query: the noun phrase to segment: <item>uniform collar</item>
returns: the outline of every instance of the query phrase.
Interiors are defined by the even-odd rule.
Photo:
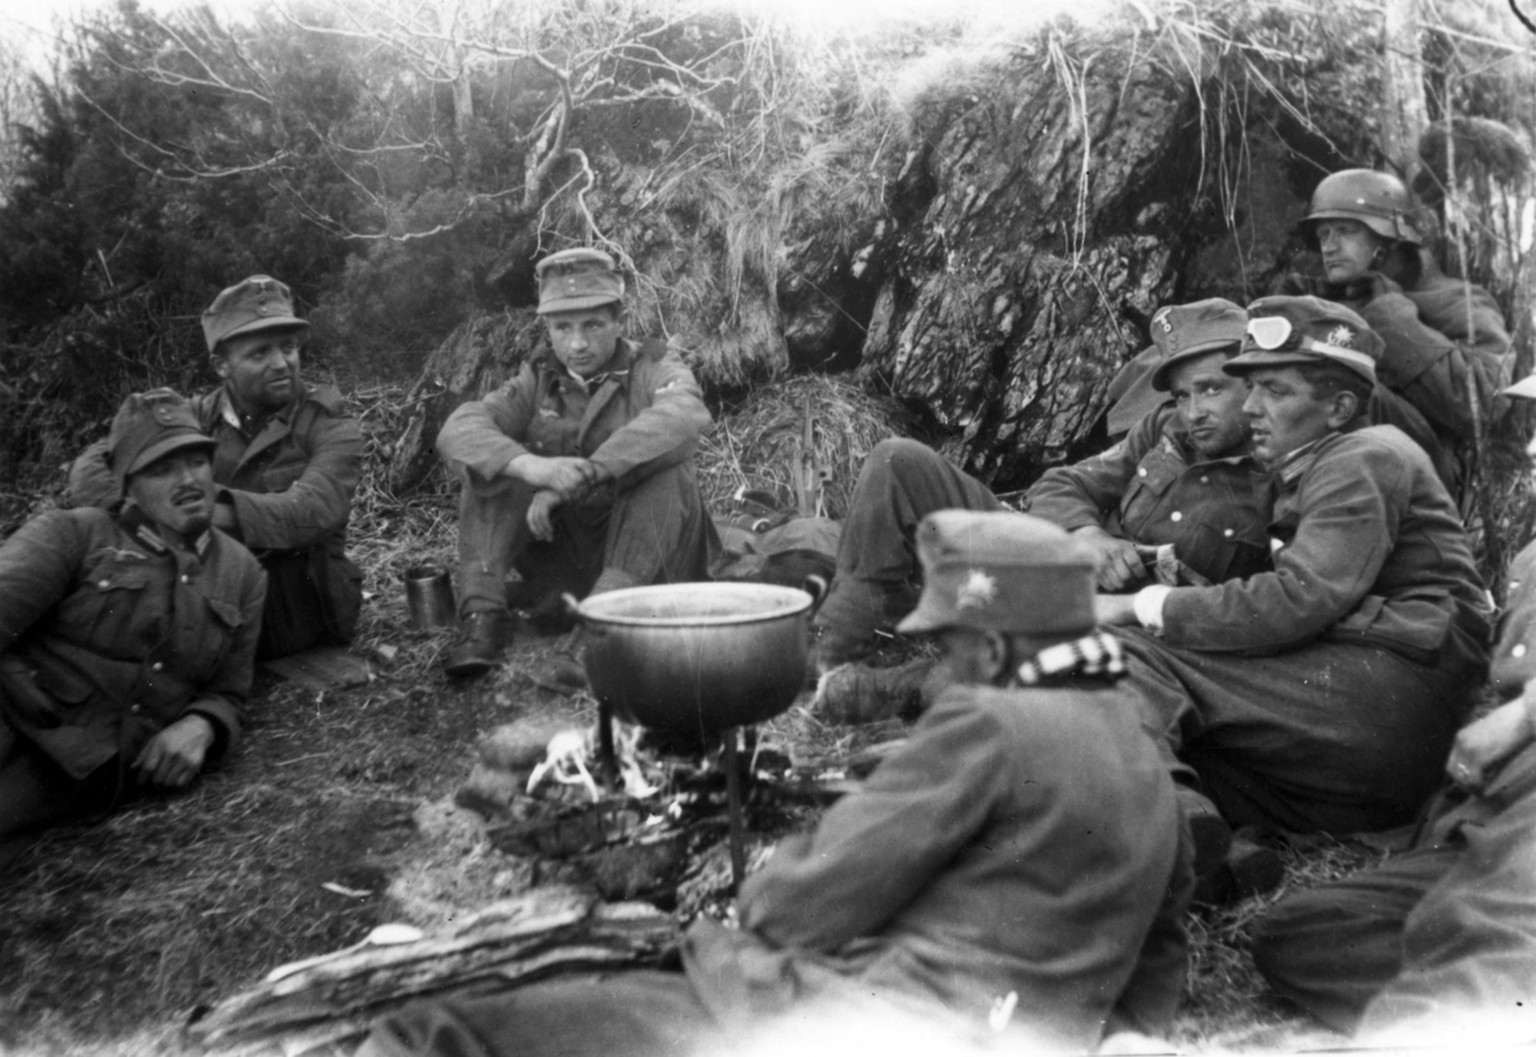
[[[1329,432],[1323,436],[1296,449],[1286,455],[1275,468],[1275,474],[1283,485],[1292,485],[1310,469],[1315,462],[1323,445],[1334,436],[1336,432]]]
[[[254,437],[266,423],[275,419],[286,422],[291,419],[294,409],[310,396],[310,386],[300,378],[295,398],[289,404],[251,416],[242,415],[227,385],[221,385],[218,393],[219,415],[226,423],[248,437]]]
[[[547,348],[543,354],[547,363],[556,376],[570,381],[589,394],[598,390],[604,384],[610,381],[621,381],[627,378],[633,365],[634,345],[622,336],[618,341],[614,355],[607,369],[584,379],[570,371],[554,356],[553,351]]]
[[[143,545],[153,553],[162,555],[171,553],[172,549],[170,545],[151,523],[146,519],[140,509],[130,504],[124,507],[119,519],[120,525],[137,541]],[[192,540],[192,549],[200,557],[204,556],[212,542],[212,529],[205,529]]]

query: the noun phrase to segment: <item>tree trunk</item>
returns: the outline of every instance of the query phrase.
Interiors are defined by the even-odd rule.
[[[1381,118],[1381,145],[1383,154],[1405,180],[1411,176],[1416,163],[1418,138],[1428,123],[1418,19],[1418,0],[1383,0],[1385,20],[1383,81],[1386,99]]]

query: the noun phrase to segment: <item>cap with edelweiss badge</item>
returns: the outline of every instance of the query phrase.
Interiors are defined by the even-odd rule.
[[[1311,296],[1276,296],[1259,299],[1248,306],[1247,333],[1243,353],[1222,365],[1226,373],[1240,375],[1250,370],[1331,361],[1343,366],[1371,382],[1376,382],[1376,366],[1383,352],[1384,342],[1359,315],[1344,305]]]
[[[624,281],[613,258],[601,251],[589,248],[572,248],[552,254],[535,265],[539,289],[538,315],[584,310],[608,304],[621,303],[625,293]]]
[[[1168,374],[1174,366],[1190,358],[1226,349],[1239,352],[1245,337],[1248,314],[1237,304],[1222,298],[1212,298],[1183,305],[1165,306],[1153,316],[1150,328],[1152,339],[1162,357],[1151,375],[1151,385],[1156,390],[1166,392],[1170,386]]]
[[[111,469],[120,482],[165,456],[185,448],[215,448],[215,442],[203,432],[188,402],[172,389],[162,388],[129,395],[120,406],[111,425],[108,438],[108,452]]]
[[[274,329],[308,329],[308,323],[294,315],[293,300],[289,286],[267,275],[255,275],[221,291],[201,318],[206,344],[210,353],[214,352],[220,342],[233,337]]]
[[[1094,597],[1098,554],[1055,524],[1025,513],[946,510],[927,515],[917,528],[916,543],[925,581],[918,605],[896,628],[903,634],[929,633],[954,626],[1049,636],[1087,633],[1095,626]]]

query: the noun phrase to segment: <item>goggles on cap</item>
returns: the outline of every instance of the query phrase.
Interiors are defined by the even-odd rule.
[[[1284,351],[1297,350],[1309,352],[1359,365],[1374,374],[1375,362],[1368,354],[1341,346],[1318,341],[1298,331],[1287,317],[1279,316],[1251,317],[1247,322],[1246,333],[1249,343],[1265,351]]]

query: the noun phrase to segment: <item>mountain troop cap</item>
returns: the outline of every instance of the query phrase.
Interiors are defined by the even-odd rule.
[[[213,449],[216,442],[203,433],[189,403],[173,390],[162,388],[129,395],[120,406],[110,427],[108,439],[108,452],[111,469],[120,482],[174,451],[193,447]]]
[[[900,633],[913,634],[963,627],[1042,635],[1087,633],[1095,626],[1094,599],[1098,554],[1057,525],[1034,516],[1006,511],[984,513],[947,509],[925,516],[916,533],[917,549],[925,580],[918,606],[896,627]]]
[[[555,253],[541,260],[535,267],[539,288],[538,315],[587,309],[613,303],[622,303],[625,292],[625,284],[612,257],[605,253],[591,248],[572,248]]]
[[[1260,299],[1248,305],[1249,319],[1243,353],[1222,365],[1226,373],[1240,375],[1252,369],[1334,361],[1373,383],[1376,379],[1376,366],[1384,347],[1381,339],[1359,315],[1343,305],[1311,296],[1274,296]]]
[[[1187,304],[1163,307],[1152,317],[1151,336],[1162,357],[1150,378],[1154,390],[1166,392],[1169,388],[1168,374],[1175,365],[1192,357],[1229,348],[1234,354],[1241,350],[1248,316],[1244,309],[1232,302],[1221,298],[1213,298]]]
[[[294,315],[292,295],[287,285],[269,276],[256,274],[220,292],[201,318],[206,343],[210,353],[214,352],[220,342],[232,337],[278,328],[308,329],[309,324]]]

